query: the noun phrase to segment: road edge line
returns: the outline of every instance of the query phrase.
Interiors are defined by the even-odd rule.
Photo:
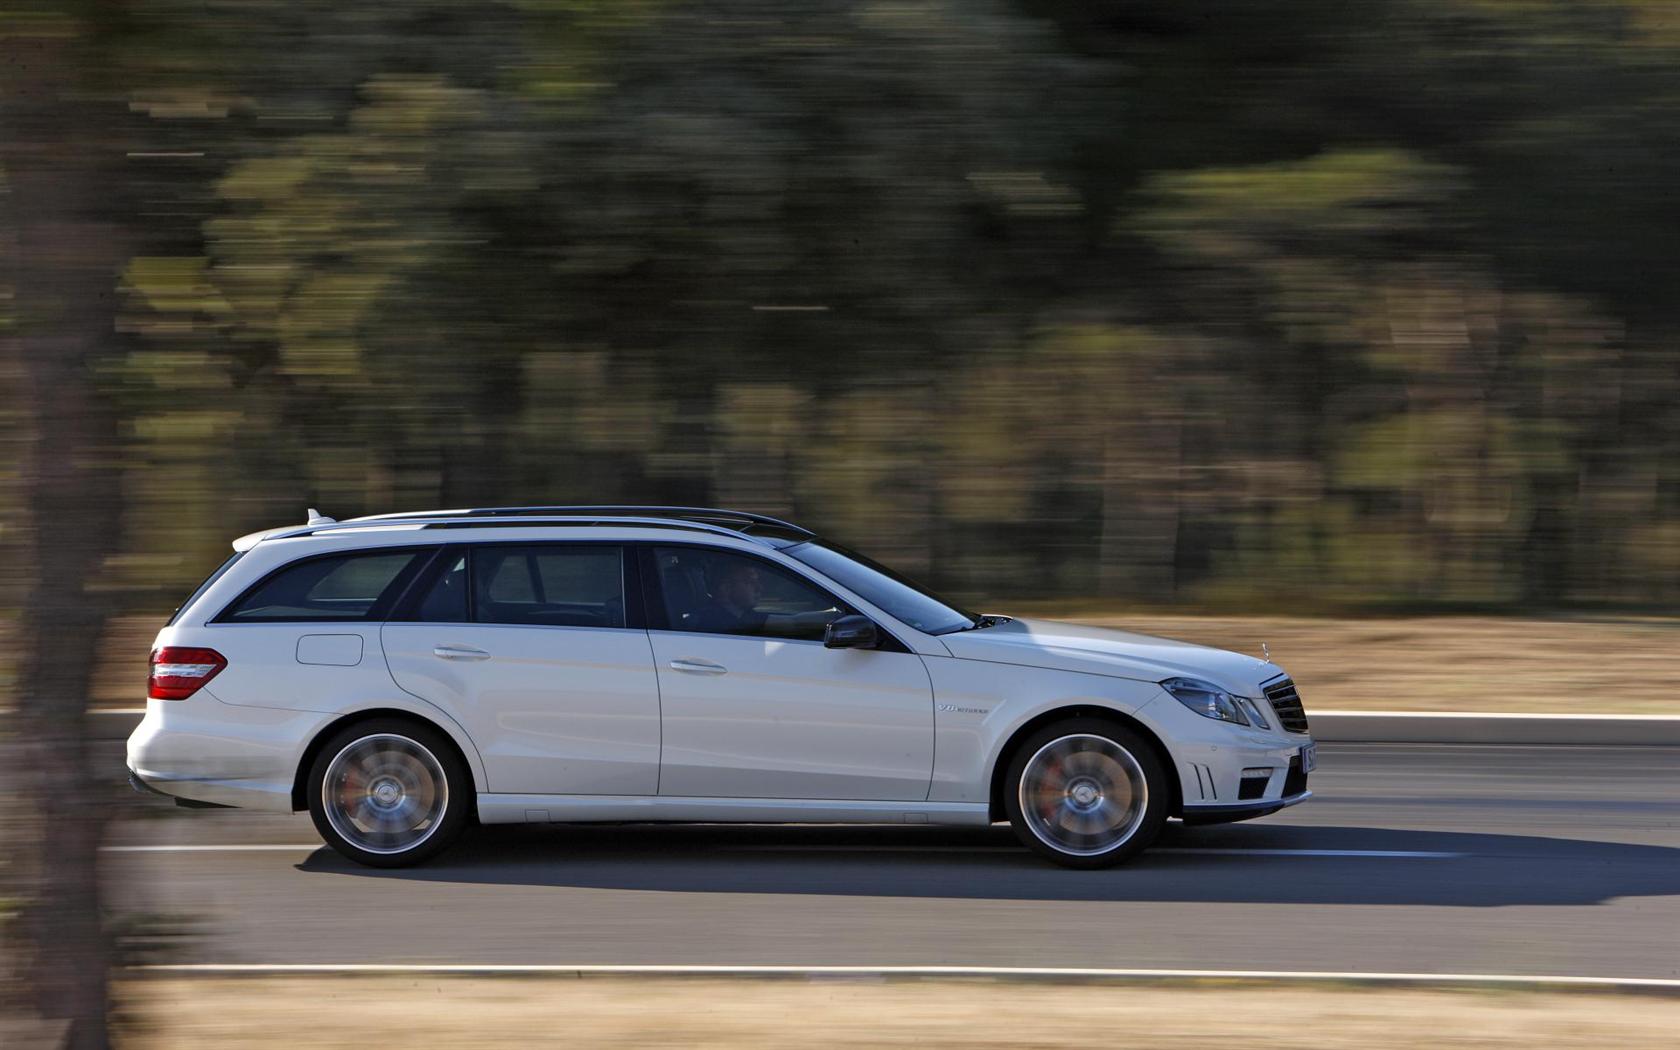
[[[1185,980],[1230,980],[1264,982],[1313,982],[1420,985],[1490,985],[1659,991],[1680,995],[1680,979],[1562,975],[1198,969],[1010,967],[1006,966],[908,965],[851,966],[847,965],[609,964],[379,963],[176,963],[133,966],[129,972],[205,976],[364,975],[556,976],[585,977],[636,976],[695,977],[753,977],[970,978],[1075,980],[1084,981]]]

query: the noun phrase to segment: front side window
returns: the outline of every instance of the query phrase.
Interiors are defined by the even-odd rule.
[[[591,545],[531,545],[475,547],[470,559],[473,618],[475,622],[548,626],[624,628],[625,624],[623,549],[615,546]],[[437,586],[447,586],[454,571],[442,575]]]
[[[245,594],[218,619],[224,622],[364,621],[381,618],[418,564],[433,548],[372,551],[308,559],[282,569]]]
[[[828,624],[847,612],[835,599],[807,580],[758,558],[722,550],[682,547],[655,548],[654,555],[669,629],[703,633],[742,635],[821,641]]]
[[[917,630],[936,635],[974,627],[978,621],[975,616],[947,602],[905,577],[861,555],[830,543],[814,540],[785,548],[783,553],[805,564]]]

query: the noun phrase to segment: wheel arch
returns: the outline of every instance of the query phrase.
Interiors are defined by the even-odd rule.
[[[362,722],[383,719],[390,719],[414,723],[435,730],[449,743],[457,757],[475,780],[474,792],[484,790],[478,782],[480,776],[478,764],[448,725],[406,708],[390,707],[379,707],[359,710],[339,716],[320,728],[305,747],[298,761],[291,793],[291,803],[294,813],[308,809],[307,777],[327,741],[344,729]]]
[[[999,750],[990,772],[988,798],[990,819],[995,822],[1007,819],[1004,781],[1013,758],[1026,739],[1048,724],[1075,718],[1092,718],[1108,721],[1136,733],[1150,745],[1165,772],[1169,794],[1168,816],[1183,816],[1182,789],[1176,763],[1170,751],[1157,733],[1137,718],[1114,709],[1090,704],[1073,704],[1052,709],[1034,716],[1017,727]]]

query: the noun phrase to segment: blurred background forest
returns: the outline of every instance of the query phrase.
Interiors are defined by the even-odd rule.
[[[134,704],[150,631],[245,531],[329,515],[512,503],[710,503],[788,516],[993,611],[1040,606],[1232,616],[1229,644],[1258,649],[1255,615],[1439,612],[1612,614],[1640,625],[1611,638],[1519,620],[1437,621],[1425,642],[1372,639],[1397,621],[1296,627],[1290,665],[1319,696],[1442,704],[1671,706],[1680,558],[1680,3],[1653,0],[0,0],[0,685],[14,709],[1,730],[0,1005],[73,1022],[66,1047],[105,1047],[109,930],[100,911],[98,849],[117,789],[83,714],[102,652],[121,654],[120,703]],[[1559,672],[1559,650],[1603,656]]]
[[[56,308],[106,317],[93,369],[115,422],[104,446],[120,531],[95,578],[112,611],[165,611],[221,558],[232,535],[303,518],[475,504],[646,501],[735,506],[790,516],[959,595],[1242,610],[1664,608],[1680,597],[1680,11],[1671,0],[1034,0],[687,2],[676,0],[102,0],[7,0],[0,35],[75,47],[79,147],[104,176],[72,209],[96,217],[110,261],[82,301],[61,300],[33,319],[19,293],[33,262],[16,237],[0,244],[0,324],[24,338]],[[13,361],[1,400],[7,517],[19,521],[33,406]],[[0,230],[27,228],[17,194],[0,196]],[[27,74],[14,69],[10,103],[28,118]]]

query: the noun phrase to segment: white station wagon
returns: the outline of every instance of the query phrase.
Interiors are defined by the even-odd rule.
[[[310,812],[322,837],[343,855],[370,866],[413,865],[444,850],[468,822],[698,822],[1012,825],[1024,844],[1063,866],[1090,868],[1115,864],[1147,848],[1170,817],[1201,824],[1258,817],[1305,800],[1315,754],[1299,695],[1279,666],[1245,655],[1123,632],[962,611],[888,569],[787,522],[736,511],[665,507],[516,507],[388,515],[337,522],[311,512],[308,524],[247,535],[156,636],[144,719],[128,741],[127,762],[136,787],[173,796],[183,804]]]

